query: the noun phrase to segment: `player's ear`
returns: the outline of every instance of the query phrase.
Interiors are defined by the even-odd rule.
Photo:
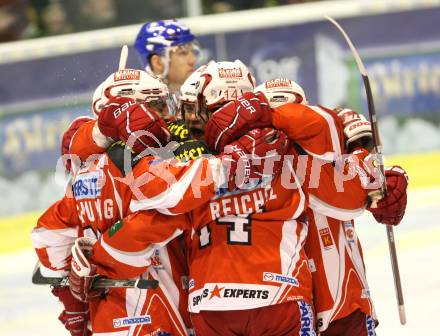
[[[152,55],[150,59],[150,66],[153,72],[157,75],[162,74],[164,70],[164,65],[160,56],[158,55]]]

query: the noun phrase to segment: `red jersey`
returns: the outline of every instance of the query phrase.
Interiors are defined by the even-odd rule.
[[[171,239],[183,232],[187,232],[187,243],[189,250],[190,281],[189,308],[192,313],[202,310],[223,310],[256,308],[296,300],[311,301],[311,279],[303,247],[307,232],[307,224],[299,219],[307,204],[306,196],[301,189],[284,189],[280,176],[272,180],[249,190],[224,194],[211,198],[208,204],[191,209],[193,202],[181,202],[188,205],[188,213],[172,217],[163,215],[155,211],[141,211],[124,219],[114,235],[104,234],[94,248],[94,254],[109,274],[136,274],[141,266],[150,257],[153,246],[163,246]]]
[[[33,241],[41,262],[45,266],[55,270],[65,270],[69,267],[70,250],[75,238],[80,235],[90,236],[98,238],[120,219],[129,214],[129,206],[132,195],[130,186],[125,183],[124,176],[110,158],[110,154],[102,154],[96,161],[80,169],[73,178],[71,188],[65,197],[50,208],[41,216],[32,234]],[[185,256],[177,241],[167,248],[155,250],[153,256],[154,262],[152,266],[140,273],[143,278],[159,280],[159,288],[155,290],[123,289],[111,289],[105,299],[92,301],[90,303],[92,329],[95,334],[114,332],[140,331],[149,333],[161,331],[166,331],[178,335],[186,335],[189,324],[189,317],[185,309],[187,297],[185,282],[188,273]]]
[[[369,181],[369,171],[364,162],[368,152],[364,150],[356,151],[352,157],[339,162],[339,167],[335,162],[345,151],[340,120],[333,111],[320,107],[305,106],[297,104],[286,104],[274,110],[273,119],[274,126],[282,130],[304,150],[296,166],[297,174],[302,178],[303,184],[309,195],[309,207],[307,211],[309,230],[305,246],[313,279],[314,304],[318,317],[318,329],[323,332],[332,321],[340,319],[359,309],[365,314],[375,318],[375,311],[370,296],[370,292],[366,278],[361,246],[356,234],[353,219],[362,214],[366,207],[368,192],[366,186]],[[303,128],[313,129],[316,134],[322,133],[322,143],[310,142]]]

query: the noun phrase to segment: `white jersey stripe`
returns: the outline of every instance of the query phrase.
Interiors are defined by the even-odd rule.
[[[104,250],[111,256],[119,262],[132,266],[137,267],[144,267],[150,265],[151,261],[150,259],[152,256],[155,248],[159,246],[164,246],[170,241],[182,233],[182,230],[176,230],[173,235],[172,235],[167,239],[154,245],[152,245],[145,249],[141,251],[136,252],[132,252],[122,251],[115,248],[106,243],[104,239],[104,234],[101,238],[101,244]]]
[[[317,197],[311,194],[309,196],[309,205],[312,210],[325,216],[345,221],[353,219],[361,215],[364,211],[366,207],[363,207],[351,210],[339,208],[333,206],[321,200]]]
[[[327,123],[329,127],[330,133],[333,149],[333,154],[335,157],[330,161],[335,161],[337,158],[341,156],[341,145],[339,139],[339,135],[337,129],[338,129],[332,116],[327,112],[322,109],[318,106],[307,106],[324,118]],[[323,155],[328,155],[332,152],[328,152]]]

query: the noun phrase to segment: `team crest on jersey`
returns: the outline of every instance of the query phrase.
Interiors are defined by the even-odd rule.
[[[101,194],[101,190],[103,185],[104,177],[102,171],[93,171],[77,175],[72,186],[74,196],[76,200],[87,199],[93,199],[99,197]]]
[[[348,243],[353,244],[354,244],[355,240],[355,233],[353,223],[350,221],[346,221],[348,222],[344,222],[345,231],[345,235]]]
[[[150,315],[145,315],[141,316],[138,316],[121,318],[113,319],[113,327],[116,328],[120,328],[128,326],[136,325],[151,324],[152,320]]]
[[[321,236],[321,241],[324,247],[324,249],[328,249],[332,247],[333,245],[333,240],[329,228],[324,228],[319,230],[320,238]]]
[[[164,267],[161,260],[160,254],[160,250],[156,249],[155,248],[153,256],[151,258],[151,264],[155,270],[160,270],[164,269]]]

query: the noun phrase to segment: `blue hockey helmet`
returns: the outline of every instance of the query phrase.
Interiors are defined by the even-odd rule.
[[[163,20],[146,23],[142,26],[136,38],[134,46],[140,58],[142,65],[147,68],[149,65],[149,60],[151,56],[157,54],[161,56],[166,56],[167,47],[177,46],[189,43],[195,41],[195,37],[184,23],[175,19],[173,20]]]

